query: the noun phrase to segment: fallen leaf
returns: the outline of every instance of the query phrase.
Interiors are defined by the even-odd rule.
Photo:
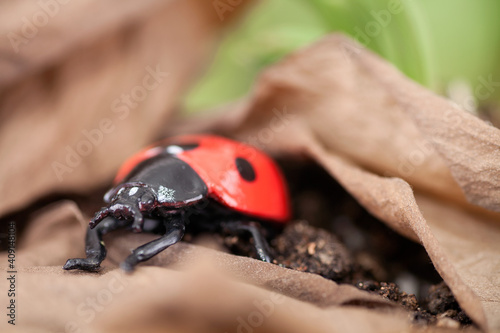
[[[18,209],[48,193],[61,192],[85,193],[94,188],[109,183],[120,163],[131,154],[158,137],[183,92],[204,64],[224,26],[245,9],[248,1],[226,14],[227,19],[221,20],[211,2],[170,0],[122,1],[113,0],[103,3],[99,1],[74,2],[62,1],[43,2],[23,1],[0,3],[0,31],[3,37],[0,41],[0,149],[3,163],[0,167],[0,215]]]

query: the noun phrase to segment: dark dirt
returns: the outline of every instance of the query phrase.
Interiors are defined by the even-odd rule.
[[[417,281],[427,287],[422,298],[418,300],[415,294],[409,294],[401,289],[396,283],[392,282],[377,281],[373,279],[373,265],[377,266],[377,270],[383,270],[382,264],[377,262],[376,256],[369,258],[367,266],[353,260],[352,254],[339,240],[335,235],[322,229],[311,226],[306,221],[294,221],[277,236],[270,243],[274,256],[274,263],[299,271],[315,273],[339,283],[345,283],[353,285],[360,289],[375,293],[386,299],[397,303],[410,312],[410,317],[416,325],[435,325],[449,327],[467,326],[472,324],[471,320],[459,306],[452,293],[443,281],[436,284],[431,285],[426,281]],[[228,236],[223,239],[224,244],[235,254],[257,257],[248,239],[240,239],[236,236]],[[391,275],[387,272],[383,272],[387,276]]]
[[[347,278],[351,274],[353,267],[353,261],[349,252],[336,236],[324,230],[311,227],[304,221],[300,221],[292,224],[274,239],[271,244],[275,252],[275,262],[284,266],[301,271],[309,272],[312,271],[323,276],[323,277],[337,281],[341,281]]]

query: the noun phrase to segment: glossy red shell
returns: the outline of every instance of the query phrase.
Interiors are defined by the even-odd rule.
[[[274,161],[261,151],[251,146],[225,138],[211,135],[188,135],[170,138],[156,145],[151,146],[137,153],[123,164],[115,179],[115,183],[119,183],[141,162],[163,152],[168,145],[199,144],[196,148],[179,152],[175,156],[191,166],[206,184],[208,189],[208,196],[225,206],[244,214],[285,224],[290,218],[290,210],[288,192],[282,175]],[[251,181],[243,179],[240,175],[235,162],[237,158],[246,159],[252,166],[255,173],[255,179]]]

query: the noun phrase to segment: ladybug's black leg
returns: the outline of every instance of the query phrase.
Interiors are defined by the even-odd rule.
[[[222,225],[224,231],[232,233],[249,232],[254,240],[254,244],[257,254],[262,261],[272,263],[272,256],[271,258],[268,242],[262,234],[260,223],[255,222],[251,222],[235,221],[233,222],[227,222]]]
[[[166,233],[161,237],[143,245],[134,250],[125,260],[120,266],[124,271],[131,272],[138,263],[149,259],[182,239],[185,231],[185,225],[183,220],[180,218],[166,223]]]
[[[99,225],[92,229],[88,228],[86,235],[86,258],[80,258],[68,259],[66,263],[63,267],[63,269],[68,270],[79,269],[81,270],[94,271],[99,269],[101,262],[106,258],[106,250],[102,239],[104,234],[117,229],[126,227],[132,223],[129,221],[120,220],[110,217],[105,217]]]

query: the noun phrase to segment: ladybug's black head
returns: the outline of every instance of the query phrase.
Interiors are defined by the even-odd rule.
[[[144,183],[138,182],[127,182],[113,188],[107,192],[104,198],[105,202],[112,204],[120,203],[123,204],[127,204],[138,207],[141,212],[146,212],[150,211],[154,208],[157,201],[157,197],[155,191],[151,187]]]
[[[158,201],[157,196],[154,190],[146,184],[138,182],[130,182],[128,183],[124,183],[108,191],[104,198],[109,205],[101,209],[90,222],[90,228],[94,227],[107,216],[112,216],[117,219],[133,221],[132,228],[136,231],[141,231],[144,220],[142,215],[150,215],[158,205]]]

